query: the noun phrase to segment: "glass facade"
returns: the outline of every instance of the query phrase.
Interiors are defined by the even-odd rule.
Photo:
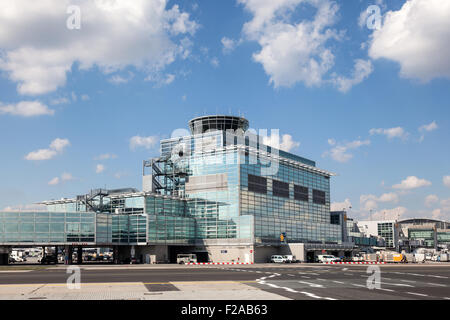
[[[385,222],[387,223],[378,223],[378,235],[382,237],[385,241],[386,247],[394,247],[395,231],[394,227],[394,223],[390,222]]]
[[[52,243],[56,244],[63,243],[95,243],[95,214],[88,212],[55,212],[0,212],[0,243]]]
[[[197,244],[207,240],[237,244],[261,243],[280,244],[280,235],[284,232],[287,242],[342,243],[342,227],[330,222],[330,178],[331,174],[315,167],[315,162],[266,145],[261,136],[232,133],[225,129],[248,129],[248,121],[242,118],[219,116],[194,119],[191,123],[192,136],[161,140],[161,157],[148,162],[152,167],[151,183],[153,190],[144,192],[130,189],[108,190],[97,189],[76,198],[47,202],[48,213],[2,213],[0,221],[0,242],[96,242],[100,244]]]

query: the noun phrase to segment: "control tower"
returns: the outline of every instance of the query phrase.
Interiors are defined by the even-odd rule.
[[[209,116],[204,116],[195,118],[189,121],[189,127],[192,135],[205,133],[206,131],[219,130],[229,130],[231,129],[235,131],[241,129],[244,133],[249,127],[249,121],[242,117],[233,116],[217,115],[211,115]]]

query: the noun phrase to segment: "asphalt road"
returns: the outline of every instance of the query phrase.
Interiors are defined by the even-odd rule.
[[[373,289],[369,289],[367,285],[369,275],[373,277],[372,271],[368,274],[368,265],[280,265],[269,264],[265,265],[201,266],[166,267],[162,266],[154,267],[134,266],[129,268],[121,266],[81,266],[81,283],[127,283],[142,282],[151,291],[170,289],[172,283],[176,282],[235,281],[272,293],[292,299],[327,300],[363,300],[416,299],[422,300],[427,299],[450,300],[450,264],[442,265],[378,265],[380,272],[380,282],[377,288],[376,277],[372,282]],[[64,267],[45,269],[26,272],[14,272],[4,271],[0,272],[0,285],[41,284],[51,284],[66,283],[68,276]]]

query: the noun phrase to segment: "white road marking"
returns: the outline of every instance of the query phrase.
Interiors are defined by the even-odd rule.
[[[406,280],[400,279],[400,281],[412,283],[416,283],[416,281]]]
[[[420,296],[429,296],[425,294],[416,293],[412,292],[405,292],[408,294]]]
[[[310,287],[323,288],[323,285],[313,283],[304,281],[299,281],[299,283],[306,284],[310,286]]]
[[[365,288],[368,286],[357,284],[351,284],[351,285],[359,287],[364,287]]]
[[[437,286],[446,287],[446,285],[433,283],[429,283],[427,284]]]
[[[317,299],[335,300],[336,300],[336,299],[325,297],[321,297],[316,295],[312,293],[306,292],[302,291],[304,292],[299,292],[310,297]]]
[[[396,292],[394,290],[383,288],[378,288],[378,290],[381,290],[391,292]]]
[[[414,286],[406,284],[391,283],[381,282],[380,282],[381,284],[390,285],[396,286],[409,287],[414,287]]]
[[[310,279],[310,277],[304,276],[300,276],[303,278]]]
[[[344,282],[338,281],[332,281],[332,282],[342,284],[346,284]]]

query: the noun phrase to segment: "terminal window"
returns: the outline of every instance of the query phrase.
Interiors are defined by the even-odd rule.
[[[273,180],[273,196],[283,197],[285,198],[289,198],[289,184],[287,183],[275,180]]]
[[[267,193],[267,179],[265,178],[249,174],[248,177],[248,191],[265,194]]]
[[[325,196],[325,192],[317,190],[313,190],[313,203],[318,204],[323,204],[323,206],[326,202]]]
[[[294,198],[295,200],[304,201],[308,202],[309,197],[308,194],[308,188],[306,187],[295,185],[294,186]]]

